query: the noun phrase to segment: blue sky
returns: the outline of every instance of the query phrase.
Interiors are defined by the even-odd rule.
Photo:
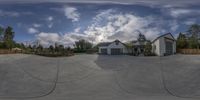
[[[162,34],[170,32],[176,37],[179,32],[185,32],[191,24],[195,23],[200,24],[199,14],[200,16],[200,8],[196,0],[192,3],[183,0],[181,3],[170,3],[174,1],[167,2],[163,1],[151,2],[147,1],[139,2],[127,0],[123,2],[116,0],[119,2],[109,1],[100,2],[89,0],[85,2],[78,0],[74,0],[78,2],[68,2],[60,0],[53,0],[41,2],[37,0],[32,1],[18,0],[18,2],[11,0],[3,0],[0,4],[0,25],[4,27],[8,26],[12,26],[15,32],[15,40],[19,42],[32,41],[38,41],[44,45],[48,45],[55,42],[66,45],[72,45],[74,41],[81,39],[86,39],[94,43],[98,43],[104,41],[112,41],[118,39],[124,42],[134,40],[136,39],[139,31],[146,35],[146,37],[151,40]]]

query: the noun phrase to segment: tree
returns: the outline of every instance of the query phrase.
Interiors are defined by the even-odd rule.
[[[196,37],[199,38],[200,34],[200,25],[196,24],[192,24],[194,25],[191,25],[188,31],[191,35]]]
[[[150,41],[147,41],[147,42],[144,48],[144,54],[147,55],[151,55],[152,53],[152,46]]]
[[[21,44],[17,43],[16,42],[14,46],[18,48],[21,48]]]
[[[200,25],[196,24],[192,24],[194,25],[191,25],[188,31],[191,36],[189,39],[189,47],[195,49],[193,48],[198,48],[199,50],[199,46],[200,42],[199,44],[200,36]]]
[[[71,49],[71,47],[64,48],[68,51],[72,50]]]
[[[49,47],[49,51],[52,52],[54,52],[54,48],[53,45],[50,45]]]
[[[35,52],[37,47],[36,45],[33,45],[32,48]]]
[[[40,43],[37,48],[38,53],[39,52],[42,52],[43,51],[43,47]]]
[[[140,42],[144,42],[147,41],[145,35],[144,36],[141,32],[138,37],[138,41]]]
[[[177,49],[182,49],[187,48],[187,40],[185,35],[181,33],[179,33],[179,35],[176,42],[177,42]]]
[[[86,50],[91,49],[93,45],[93,44],[88,41],[84,40],[83,38],[82,40],[76,41],[75,42],[74,46],[77,52],[86,52]]]
[[[26,48],[23,42],[22,44],[21,42],[20,47],[20,48],[25,49]]]
[[[0,42],[0,49],[2,49],[6,48],[5,43],[4,42]]]
[[[58,50],[60,53],[64,53],[64,46],[63,45],[59,45],[58,48]]]
[[[30,45],[27,47],[30,49],[32,49],[32,46]]]
[[[14,35],[14,31],[13,33],[12,27],[8,26],[5,30],[3,39],[5,43],[6,47],[6,48],[11,49],[14,45],[14,40],[13,42]]]
[[[134,50],[133,47],[134,47],[132,42],[128,42],[130,43],[126,43],[126,48],[127,46],[128,50],[131,50],[131,53],[129,54],[133,55],[134,54]]]
[[[3,39],[4,34],[4,30],[1,26],[0,28],[0,43]]]
[[[195,36],[191,36],[190,38],[189,36],[188,43],[189,48],[194,49],[195,49],[199,48],[199,44],[198,41]]]
[[[54,47],[55,52],[59,52],[59,47],[58,43],[55,43],[54,45],[55,49]]]

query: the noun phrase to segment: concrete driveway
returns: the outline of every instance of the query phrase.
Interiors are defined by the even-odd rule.
[[[3,100],[11,99],[24,100],[199,100],[200,98],[200,56],[184,55],[179,55],[163,57],[144,57],[124,56],[88,55],[84,54],[71,57],[51,58],[32,55],[18,54],[12,55],[0,55],[0,99]]]

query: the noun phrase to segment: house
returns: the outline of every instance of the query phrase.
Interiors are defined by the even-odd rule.
[[[17,48],[12,48],[12,51],[16,52],[14,53],[19,53],[23,51],[22,49],[15,47]]]
[[[171,33],[167,33],[167,34],[162,35],[158,37],[152,41],[152,53],[153,51],[156,55],[160,56],[171,55],[176,53],[176,41],[172,34]]]
[[[115,55],[126,54],[130,54],[139,55],[144,53],[145,46],[147,42],[150,42],[149,40],[146,40],[145,36],[141,34],[139,34],[139,37],[137,41],[130,41],[132,48],[128,48],[127,45],[126,45],[118,40],[116,40],[112,42],[105,42],[98,44],[99,50],[98,48],[98,53],[101,54]],[[154,53],[158,56],[162,56],[175,54],[176,52],[176,41],[172,34],[171,33],[167,33],[167,34],[162,35],[153,40],[151,43],[152,47],[152,53]]]
[[[140,32],[138,39],[135,41],[131,41],[132,47],[132,52],[130,53],[133,53],[137,55],[139,54],[143,54],[144,52],[144,50],[146,43],[149,41],[145,39],[147,38],[142,34]]]
[[[99,49],[98,50],[99,54],[102,54],[115,55],[127,54],[128,53],[126,45],[118,40],[116,40],[112,42],[105,42],[98,44]]]

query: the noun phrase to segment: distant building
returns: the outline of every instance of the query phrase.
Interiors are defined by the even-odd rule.
[[[112,42],[105,42],[98,44],[99,49],[98,53],[99,51],[99,54],[103,54],[114,55],[118,55],[127,54],[128,52],[127,53],[127,49],[126,45],[118,40],[116,40]]]
[[[142,34],[140,32],[138,39],[135,41],[131,41],[132,47],[133,47],[131,51],[133,51],[131,53],[139,54],[143,54],[144,52],[144,50],[146,43],[149,41],[145,39],[147,38]]]
[[[144,53],[144,49],[147,42],[150,42],[149,40],[146,40],[145,36],[141,34],[139,34],[139,37],[136,41],[132,41],[130,42],[132,46],[131,47],[133,48],[128,48],[128,46],[118,40],[116,40],[112,42],[103,42],[98,44],[99,49],[98,52],[100,54],[117,55],[125,54],[129,54],[133,53],[137,55],[142,54]],[[176,53],[176,41],[172,34],[171,33],[167,33],[167,34],[162,35],[153,40],[151,43],[152,47],[152,53],[154,53],[159,56],[171,55]]]
[[[156,55],[160,56],[171,55],[176,53],[176,41],[172,34],[171,33],[167,33],[167,34],[162,35],[158,37],[154,40],[152,42],[152,53],[153,51]]]

